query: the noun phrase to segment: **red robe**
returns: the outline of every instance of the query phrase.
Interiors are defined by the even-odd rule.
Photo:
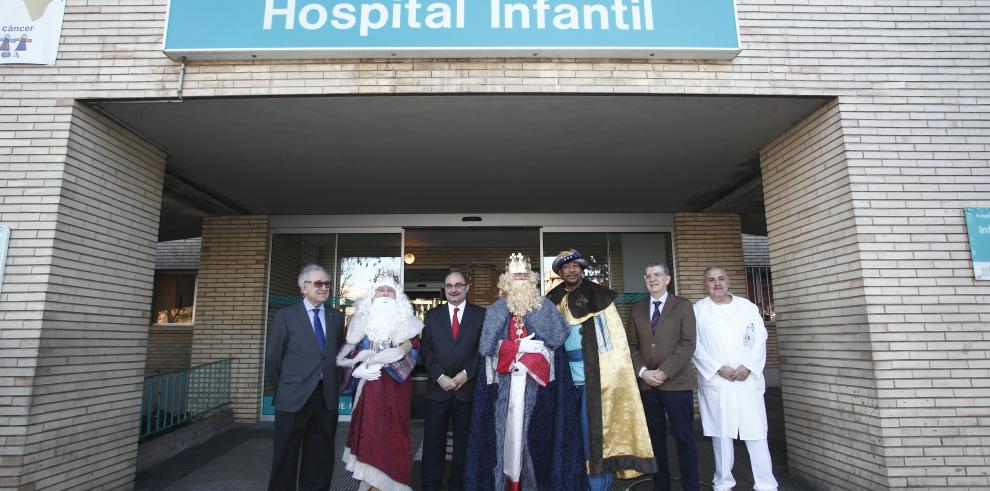
[[[379,379],[374,381],[364,381],[357,404],[353,408],[346,446],[359,462],[387,475],[389,479],[402,486],[411,487],[411,473],[412,459],[410,427],[412,384],[407,371],[390,369],[386,364]],[[410,340],[414,349],[402,360],[395,363],[402,363],[411,356],[414,364],[420,342],[418,337]],[[400,373],[406,375],[401,383],[395,379]],[[356,471],[355,478],[361,478]],[[377,486],[385,489],[389,487]]]

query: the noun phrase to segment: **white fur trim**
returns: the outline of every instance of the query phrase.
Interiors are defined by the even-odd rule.
[[[396,481],[383,472],[372,466],[359,461],[357,457],[351,453],[349,448],[345,447],[343,452],[342,461],[346,464],[346,469],[352,473],[353,478],[362,482],[361,486],[364,490],[366,485],[384,491],[411,491],[412,488]]]
[[[346,344],[339,350],[337,357],[337,367],[354,367],[359,363],[366,360],[374,355],[374,352],[370,350],[364,350],[356,354],[354,358],[346,359],[346,355],[350,353],[356,346],[355,344]]]

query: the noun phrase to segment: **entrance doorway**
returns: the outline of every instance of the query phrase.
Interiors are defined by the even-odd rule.
[[[550,263],[560,250],[576,248],[589,258],[588,278],[619,292],[616,302],[621,315],[626,316],[632,304],[647,294],[641,277],[643,266],[650,260],[666,261],[673,267],[670,215],[647,214],[589,215],[525,215],[476,217],[488,226],[455,226],[463,217],[424,215],[379,215],[364,217],[274,217],[271,238],[267,330],[277,311],[300,300],[296,277],[301,266],[314,263],[322,265],[333,280],[333,293],[327,303],[343,311],[347,320],[353,313],[353,304],[365,294],[368,286],[381,274],[397,278],[420,317],[428,310],[445,302],[442,285],[447,273],[457,270],[465,273],[471,285],[467,300],[485,308],[498,298],[498,277],[504,270],[507,256],[516,251],[530,256],[533,269],[541,275],[544,293],[561,280],[550,271]],[[413,419],[419,419],[428,381],[421,363],[413,373]],[[271,420],[275,413],[270,401],[274,383],[266,376],[263,383],[263,419]],[[340,409],[343,421],[349,419],[351,398],[342,396]],[[354,224],[375,225],[361,227]]]

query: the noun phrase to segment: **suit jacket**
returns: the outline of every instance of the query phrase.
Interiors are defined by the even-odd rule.
[[[336,355],[341,343],[343,328],[343,315],[339,310],[325,305],[326,333],[326,343],[324,352],[320,353],[312,324],[304,303],[300,302],[279,311],[274,320],[266,349],[266,368],[275,384],[273,403],[278,411],[295,412],[301,410],[319,382],[322,374],[324,403],[327,409],[336,411],[338,404],[338,378],[336,368]]]
[[[667,299],[662,306],[660,321],[655,334],[651,330],[652,306],[650,297],[634,304],[626,329],[635,371],[638,375],[642,366],[650,370],[661,368],[670,378],[658,387],[662,390],[687,390],[696,389],[697,383],[694,371],[690,362],[695,350],[696,336],[696,324],[693,307],[689,300],[668,293]],[[638,377],[640,390],[647,390],[651,387]]]
[[[431,400],[446,401],[453,397],[461,401],[469,401],[473,398],[475,381],[478,367],[478,359],[479,341],[486,312],[484,308],[465,302],[457,340],[453,340],[449,308],[446,304],[433,308],[426,313],[421,348],[424,363],[430,379],[427,388],[427,397]],[[452,378],[463,370],[467,374],[468,382],[455,391],[444,391],[436,381],[444,374]]]

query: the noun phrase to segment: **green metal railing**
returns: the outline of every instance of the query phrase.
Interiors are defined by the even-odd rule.
[[[145,377],[141,417],[141,429],[140,438],[143,439],[168,430],[193,418],[217,409],[231,402],[231,359],[226,359],[187,369]]]

